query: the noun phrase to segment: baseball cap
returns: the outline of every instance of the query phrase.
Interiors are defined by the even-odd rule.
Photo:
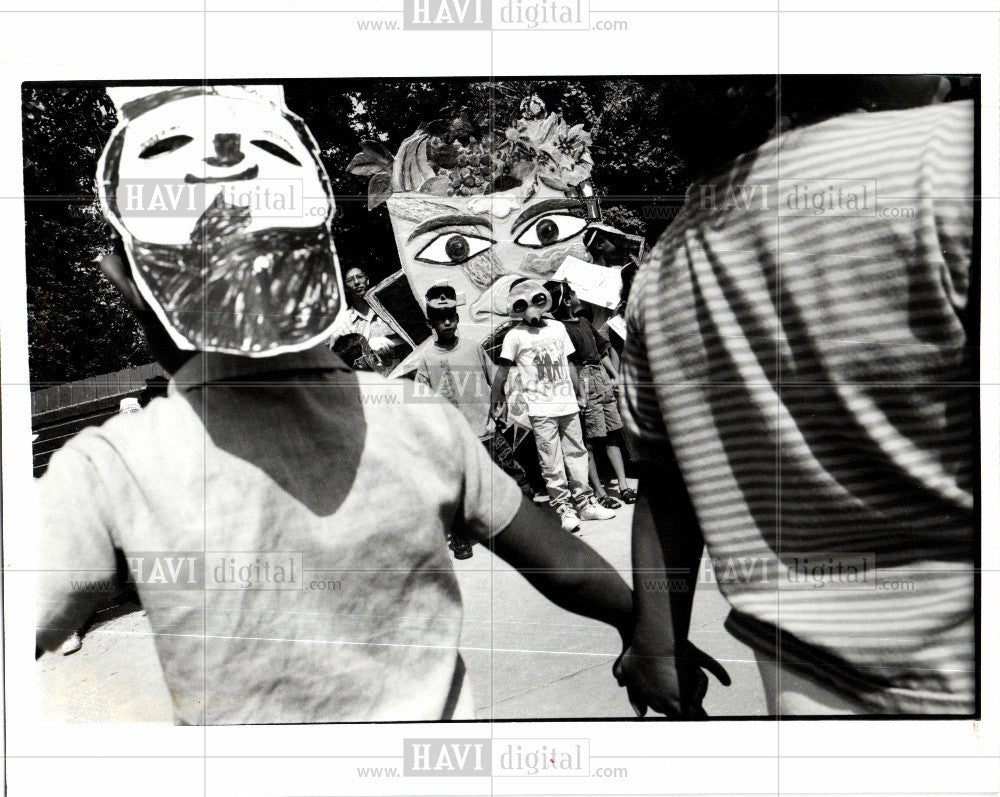
[[[438,285],[430,287],[425,294],[425,300],[428,308],[444,309],[448,309],[457,307],[457,296],[454,287],[447,285]]]

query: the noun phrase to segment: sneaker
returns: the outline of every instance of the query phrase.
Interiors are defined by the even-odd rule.
[[[615,512],[599,505],[592,497],[577,511],[581,520],[607,520],[615,517]]]
[[[71,637],[64,641],[59,650],[65,656],[76,652],[80,650],[82,646],[82,640],[78,632],[74,632]]]
[[[576,512],[569,506],[561,506],[557,508],[560,517],[561,525],[563,530],[567,532],[574,532],[580,528],[580,519]]]

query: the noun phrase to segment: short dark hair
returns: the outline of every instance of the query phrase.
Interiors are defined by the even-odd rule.
[[[363,345],[363,336],[357,333],[347,333],[337,338],[332,345],[333,352],[350,364],[360,357],[365,353]]]
[[[552,300],[552,313],[558,320],[567,315],[564,305],[566,299],[572,292],[571,286],[564,281],[550,280],[543,284],[550,295]]]

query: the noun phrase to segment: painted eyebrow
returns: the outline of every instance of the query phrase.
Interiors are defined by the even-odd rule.
[[[180,130],[180,125],[172,125],[151,136],[139,146],[139,150],[141,151],[150,145],[168,137],[175,131]]]
[[[418,225],[409,236],[407,240],[408,243],[421,234],[444,227],[451,226],[480,226],[485,227],[492,231],[492,223],[487,219],[481,216],[467,215],[452,215],[433,218]]]
[[[577,209],[584,209],[585,206],[581,199],[560,199],[556,198],[541,201],[526,209],[514,219],[511,225],[511,231],[512,233],[522,224],[533,217],[552,210],[572,208]]]

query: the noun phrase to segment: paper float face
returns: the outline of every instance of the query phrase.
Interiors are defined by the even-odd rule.
[[[98,171],[101,200],[107,218],[121,234],[137,285],[179,348],[266,357],[307,348],[326,337],[341,306],[340,274],[329,226],[335,203],[313,139],[298,116],[252,95],[218,94],[189,88],[170,91],[119,125],[105,149]]]
[[[441,197],[415,192],[393,193],[387,203],[402,266],[415,297],[422,298],[433,284],[448,283],[467,300],[458,307],[461,322],[487,324],[505,320],[510,283],[522,276],[543,280],[551,278],[568,255],[590,262],[582,234],[588,224],[583,202],[542,184],[527,200],[519,190],[482,195]]]

